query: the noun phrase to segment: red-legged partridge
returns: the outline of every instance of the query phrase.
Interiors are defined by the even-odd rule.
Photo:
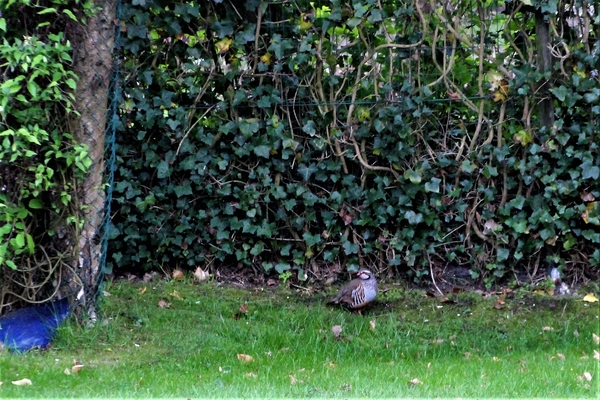
[[[339,293],[331,302],[336,304],[340,304],[351,309],[360,309],[364,307],[374,300],[377,294],[377,290],[378,288],[376,279],[372,272],[365,269],[361,269],[356,273],[357,277],[351,281],[341,289]]]

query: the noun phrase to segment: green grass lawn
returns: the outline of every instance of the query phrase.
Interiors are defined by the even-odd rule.
[[[101,301],[102,319],[92,328],[84,328],[72,322],[63,326],[50,349],[17,355],[5,351],[0,357],[0,397],[88,398],[93,397],[129,398],[166,397],[194,398],[205,397],[372,397],[559,397],[598,398],[598,361],[594,357],[593,334],[599,334],[599,303],[584,303],[581,297],[566,299],[520,292],[506,298],[503,308],[494,308],[498,295],[485,299],[474,293],[456,294],[449,303],[428,297],[421,291],[405,290],[393,285],[381,285],[389,290],[381,295],[377,304],[362,316],[325,304],[335,291],[311,293],[284,288],[240,289],[209,283],[195,285],[188,281],[157,281],[147,283],[108,282],[103,289],[110,294]],[[75,359],[84,366],[78,373],[67,374]],[[14,386],[11,382],[23,378],[31,379],[32,386]],[[336,324],[342,327],[341,335],[337,340],[331,330]]]

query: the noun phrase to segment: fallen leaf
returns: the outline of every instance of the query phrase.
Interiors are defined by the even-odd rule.
[[[293,385],[297,384],[297,380],[292,372],[291,374],[290,372],[289,376],[290,380],[290,384]]]
[[[566,359],[564,355],[561,353],[557,353],[557,357],[562,360],[565,360]]]
[[[69,368],[65,368],[64,373],[67,375],[71,375],[71,372]]]
[[[600,337],[594,333],[592,333],[593,340],[596,345],[599,345],[600,343]]]
[[[333,333],[335,338],[339,340],[340,334],[342,330],[341,326],[337,325],[336,325],[332,327],[332,333]]]
[[[276,280],[271,278],[267,280],[267,286],[275,286],[277,285],[277,281]]]
[[[326,363],[325,362],[324,366],[330,368],[336,368],[337,366],[335,362],[331,361],[330,361]]]
[[[245,377],[251,378],[255,378],[255,379],[259,377],[254,373],[250,372],[249,372],[245,374]]]
[[[554,328],[549,326],[545,326],[541,329],[544,331],[554,331]]]
[[[237,354],[238,361],[239,360],[243,362],[250,362],[254,360],[250,355],[244,354]]]
[[[448,98],[452,100],[460,100],[460,97],[461,99],[460,93],[456,92],[447,91]]]
[[[85,365],[77,364],[79,365],[74,365],[72,368],[72,372],[73,374],[77,374],[84,366]]]
[[[177,269],[172,272],[172,278],[175,280],[180,280],[184,279],[184,274],[182,270]]]
[[[153,276],[153,275],[149,273],[145,273],[142,279],[143,281],[147,283],[148,282],[152,280]]]
[[[168,295],[175,298],[176,298],[180,300],[183,300],[182,296],[176,291],[174,291]]]
[[[455,301],[448,298],[449,297],[443,296],[445,297],[440,298],[440,303],[455,303]]]
[[[243,304],[239,307],[239,311],[244,314],[247,313],[248,309],[248,307],[245,303]]]
[[[161,299],[160,301],[159,299],[158,306],[160,308],[170,308],[172,304],[166,301]]]
[[[110,297],[111,295],[112,294],[106,291],[104,291],[102,292],[104,297]]]
[[[592,303],[600,301],[594,296],[595,295],[590,293],[584,296],[583,301]]]
[[[414,378],[408,382],[414,385],[421,385],[424,383],[422,382],[417,378]]]
[[[375,320],[371,320],[370,322],[370,326],[372,330],[375,330],[376,326],[376,322]]]
[[[592,380],[592,376],[589,372],[585,371],[583,375],[584,377],[587,381],[591,381]]]
[[[594,350],[594,358],[600,361],[600,352],[599,352],[596,350]]]
[[[505,304],[505,302],[503,298],[497,298],[499,299],[495,302],[494,307],[496,309],[500,309],[504,308]]]
[[[145,293],[147,289],[148,288],[144,286],[144,287],[139,289],[138,292],[141,294]]]
[[[464,354],[466,359],[469,359],[471,354],[470,352],[465,352]]]
[[[581,199],[585,202],[590,202],[595,200],[595,198],[593,194],[588,192],[582,192],[580,195]]]
[[[32,381],[26,378],[23,379],[15,381],[12,381],[12,384],[18,386],[32,385]]]
[[[198,266],[194,273],[194,279],[198,281],[203,281],[209,278],[210,276],[210,274],[206,271],[199,267]]]

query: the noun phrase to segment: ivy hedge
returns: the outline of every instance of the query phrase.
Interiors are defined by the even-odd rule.
[[[318,279],[332,271],[368,266],[383,274],[403,274],[421,282],[448,265],[463,265],[487,285],[522,271],[532,274],[547,262],[554,262],[573,278],[598,278],[600,260],[600,184],[599,118],[600,16],[583,1],[464,1],[448,3],[391,0],[271,1],[189,1],[123,0],[119,49],[122,88],[108,269],[243,268],[255,273],[293,273],[299,280]],[[551,64],[544,64],[545,49],[550,50]]]

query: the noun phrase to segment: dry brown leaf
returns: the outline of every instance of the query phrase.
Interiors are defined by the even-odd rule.
[[[145,273],[143,276],[142,280],[147,283],[151,281],[153,277],[153,275],[149,273]]]
[[[243,362],[250,362],[254,360],[250,355],[244,354],[237,354],[238,361],[239,360]]]
[[[15,381],[12,381],[12,384],[17,386],[21,386],[32,385],[32,381],[30,379],[24,378],[23,379]]]
[[[147,288],[148,287],[143,286],[145,287],[139,289],[138,291],[140,294],[144,294],[146,292]]]
[[[198,281],[203,281],[209,278],[210,276],[210,274],[206,271],[199,267],[198,266],[194,273],[194,279]]]
[[[595,200],[595,198],[593,194],[588,192],[582,192],[580,195],[581,199],[585,202],[590,202]]]
[[[292,385],[296,385],[298,383],[304,383],[304,380],[299,380],[295,377],[293,373],[290,373],[289,376],[290,380],[290,384]]]
[[[370,322],[370,326],[372,330],[375,330],[376,326],[376,322],[375,320],[371,320]]]
[[[172,278],[175,280],[180,280],[184,279],[184,274],[182,270],[177,269],[172,272]]]
[[[561,353],[557,353],[557,357],[562,360],[564,360],[567,358]]]
[[[159,299],[158,306],[160,308],[170,308],[172,304],[162,299],[160,301]]]
[[[239,312],[244,314],[247,313],[248,309],[248,307],[245,303],[243,304],[239,307]]]
[[[455,303],[455,301],[445,296],[441,297],[439,301],[441,302],[439,303]]]
[[[183,298],[177,291],[174,291],[168,295],[175,298],[176,298],[180,300],[183,300]]]
[[[494,307],[496,309],[503,309],[505,305],[505,302],[503,298],[497,298],[499,299],[495,302]]]
[[[600,352],[596,350],[594,350],[594,357],[595,359],[600,361]]]
[[[271,278],[267,280],[267,286],[275,286],[277,285],[277,281],[274,279]]]
[[[335,338],[339,340],[340,334],[342,330],[341,326],[337,325],[336,325],[332,327],[332,333],[333,333]]]
[[[600,337],[594,333],[592,333],[592,337],[595,344],[598,345],[600,344]]]
[[[544,326],[542,329],[542,331],[554,331],[554,328],[549,326]]]
[[[74,365],[72,368],[72,372],[73,374],[77,374],[84,366],[85,365],[77,364],[79,365]]]
[[[591,294],[586,294],[583,299],[583,301],[592,303],[600,301],[594,295],[594,294],[589,293]]]
[[[421,385],[424,383],[422,382],[417,378],[414,378],[408,382],[414,385]]]

